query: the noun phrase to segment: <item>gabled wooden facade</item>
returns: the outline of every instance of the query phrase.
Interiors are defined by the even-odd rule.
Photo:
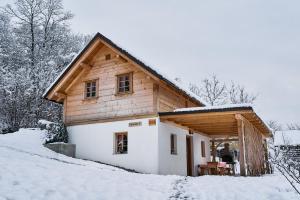
[[[66,69],[49,90],[45,93],[44,97],[49,100],[64,104],[64,111],[65,123],[68,125],[87,123],[92,123],[104,121],[125,119],[135,117],[153,116],[160,112],[172,111],[177,108],[203,106],[204,104],[197,99],[191,96],[185,91],[179,88],[171,82],[117,46],[102,35],[98,33],[88,45]],[[132,93],[119,95],[116,91],[117,81],[117,76],[126,73],[132,73]],[[84,81],[96,80],[98,85],[97,90],[97,98],[87,99],[84,98]]]

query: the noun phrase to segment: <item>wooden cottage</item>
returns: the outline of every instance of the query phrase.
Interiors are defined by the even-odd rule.
[[[196,96],[177,83],[167,78],[126,51],[98,32],[89,43],[60,75],[44,94],[44,98],[62,104],[64,108],[64,121],[68,129],[69,137],[69,142],[76,145],[76,157],[88,159],[122,167],[145,173],[189,175],[190,176],[197,175],[199,166],[211,162],[211,152],[215,152],[214,148],[216,142],[225,141],[237,141],[239,145],[239,159],[241,175],[259,175],[265,173],[265,155],[264,142],[271,132],[250,105],[236,105],[217,107],[206,107],[204,102]]]

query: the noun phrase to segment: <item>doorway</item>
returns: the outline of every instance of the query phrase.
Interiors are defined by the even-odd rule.
[[[187,171],[187,176],[193,176],[193,140],[192,136],[186,136],[186,149]]]

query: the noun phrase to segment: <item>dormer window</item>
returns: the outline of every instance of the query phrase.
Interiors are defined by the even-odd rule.
[[[97,80],[91,80],[93,81],[89,81],[85,82],[85,98],[88,99],[97,97],[97,91],[98,85]]]
[[[120,94],[132,93],[132,73],[127,73],[125,74],[117,75],[117,93]]]

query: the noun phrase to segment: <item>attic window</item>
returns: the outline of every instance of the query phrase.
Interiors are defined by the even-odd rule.
[[[105,56],[105,60],[110,60],[111,58],[111,54],[106,54]]]
[[[132,73],[129,73],[125,74],[117,75],[117,93],[120,94],[132,93]]]
[[[93,98],[97,97],[97,89],[98,85],[97,80],[91,80],[93,81],[89,81],[85,82],[85,97],[86,99]]]

